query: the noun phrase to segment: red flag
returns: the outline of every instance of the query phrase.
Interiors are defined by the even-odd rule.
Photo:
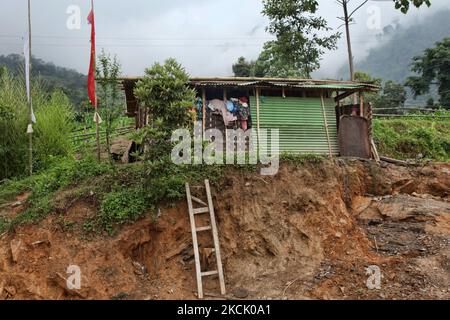
[[[95,47],[95,30],[94,13],[93,9],[92,9],[88,17],[88,21],[91,26],[91,48],[90,63],[88,77],[88,95],[90,102],[93,106],[97,105],[96,93],[95,80],[95,64],[96,60]]]

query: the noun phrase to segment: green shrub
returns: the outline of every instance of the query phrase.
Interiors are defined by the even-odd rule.
[[[26,95],[24,82],[23,78],[11,76],[8,72],[3,72],[0,78],[0,159],[0,181],[4,179],[23,176],[27,174],[29,141],[29,135],[25,132],[30,121],[29,110]],[[70,133],[73,127],[73,121],[72,108],[67,97],[62,93],[58,91],[54,93],[49,98],[46,87],[40,80],[32,82],[32,91],[33,105],[37,121],[33,127],[34,131],[33,138],[33,164],[35,168],[43,169],[48,167],[49,158],[71,155],[71,146]]]
[[[145,198],[143,188],[136,187],[110,193],[106,195],[102,202],[100,212],[100,220],[107,230],[112,230],[112,224],[122,224],[128,222],[134,221],[143,214],[144,214],[147,208],[147,204]]]
[[[51,157],[64,157],[72,154],[71,132],[74,128],[74,124],[73,120],[74,114],[68,97],[58,91],[53,93],[49,101],[41,106],[36,112],[37,122],[35,126],[35,136],[34,140],[35,150],[35,160],[39,167],[44,168],[48,166]]]

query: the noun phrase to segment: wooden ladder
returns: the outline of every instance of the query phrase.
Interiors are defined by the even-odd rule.
[[[198,292],[198,298],[203,299],[203,289],[202,278],[208,276],[218,275],[219,279],[221,294],[224,295],[226,294],[220,250],[218,232],[215,217],[214,208],[211,195],[209,180],[205,180],[205,186],[208,204],[198,198],[191,195],[190,187],[188,183],[186,183],[186,191],[188,208],[189,212],[192,236],[194,253],[196,273]],[[214,243],[214,247],[212,251],[216,255],[217,270],[208,271],[202,272],[200,262],[199,248],[198,246],[197,233],[200,232],[209,231],[211,229]],[[210,215],[210,226],[196,228],[195,216],[200,214],[209,213]],[[194,209],[193,201],[205,207],[203,207]]]

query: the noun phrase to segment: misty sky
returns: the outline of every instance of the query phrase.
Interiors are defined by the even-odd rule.
[[[104,48],[108,52],[116,54],[121,62],[124,75],[130,76],[141,75],[145,67],[173,56],[184,65],[192,76],[232,76],[231,65],[241,55],[255,60],[261,50],[263,43],[272,38],[264,31],[268,21],[261,15],[262,4],[259,0],[95,0],[95,5],[97,36],[97,52]],[[44,60],[53,62],[58,65],[75,69],[83,73],[87,73],[89,58],[89,26],[86,20],[90,6],[90,0],[32,0],[33,55]],[[351,27],[356,60],[363,58],[369,48],[380,44],[376,37],[382,30],[367,27],[367,22],[371,23],[376,15],[373,10],[375,5],[381,11],[381,28],[395,21],[403,25],[414,23],[418,19],[424,19],[434,11],[444,8],[450,8],[450,2],[446,0],[433,0],[432,9],[414,9],[406,16],[394,10],[392,0],[372,0],[355,15],[356,24]],[[21,39],[27,28],[26,0],[0,0],[0,54],[21,53],[23,44]],[[343,36],[336,52],[329,53],[324,56],[321,70],[313,76],[317,77],[333,77],[335,73],[346,61],[346,47]],[[320,0],[320,14],[329,21],[329,25],[336,29],[341,24],[337,17],[341,15],[340,9],[334,0]],[[69,15],[66,11],[70,5],[77,5],[81,10],[81,29],[69,30],[66,25]],[[356,4],[361,0],[351,0]],[[341,78],[347,78],[346,74]]]

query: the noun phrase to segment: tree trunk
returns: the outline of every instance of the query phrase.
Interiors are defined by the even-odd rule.
[[[350,19],[348,13],[348,9],[347,5],[349,1],[345,0],[343,2],[344,15],[346,34],[347,45],[348,51],[348,55],[350,71],[350,80],[354,82],[354,69],[353,58],[351,41],[350,36],[350,29],[349,25],[350,23]]]

